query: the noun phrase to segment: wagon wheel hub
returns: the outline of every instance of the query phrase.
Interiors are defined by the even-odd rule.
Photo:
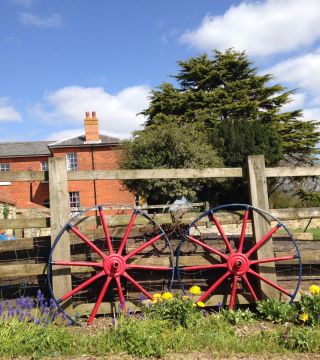
[[[117,277],[122,275],[125,271],[126,267],[126,263],[121,255],[114,254],[113,255],[109,255],[103,262],[103,268],[106,275],[113,277]]]
[[[242,275],[247,273],[249,269],[250,264],[248,259],[247,256],[241,253],[236,253],[229,256],[227,263],[228,270],[233,274],[241,276]]]

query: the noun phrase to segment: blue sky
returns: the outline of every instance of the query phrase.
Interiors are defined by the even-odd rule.
[[[164,0],[160,1],[140,0],[0,0],[0,51],[1,55],[0,78],[0,141],[58,140],[83,133],[83,120],[85,111],[96,111],[102,132],[123,138],[140,127],[144,119],[136,114],[148,106],[148,95],[150,90],[164,81],[172,81],[170,75],[177,73],[177,62],[217,48],[223,50],[230,47],[246,51],[261,73],[270,72],[276,75],[276,80],[291,89],[296,88],[297,92],[288,108],[303,108],[306,119],[320,120],[320,0],[264,0],[260,1],[202,0]]]

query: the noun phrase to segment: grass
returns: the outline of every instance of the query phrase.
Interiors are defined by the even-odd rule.
[[[41,358],[45,356],[60,357],[87,355],[102,356],[113,354],[127,353],[137,357],[164,357],[170,353],[187,353],[198,351],[214,354],[223,354],[227,351],[231,354],[251,354],[301,352],[316,353],[320,351],[320,329],[293,325],[288,326],[274,325],[267,328],[257,320],[253,320],[233,325],[222,316],[209,316],[199,319],[193,326],[185,327],[162,320],[147,318],[141,320],[135,317],[120,319],[115,326],[95,332],[89,332],[89,328],[58,326],[54,324],[48,325],[14,321],[0,323],[0,356],[11,358],[22,356],[30,356],[34,358]]]

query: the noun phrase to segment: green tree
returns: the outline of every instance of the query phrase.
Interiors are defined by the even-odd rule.
[[[244,51],[240,52],[230,49],[223,52],[215,50],[212,56],[202,55],[178,62],[179,70],[175,77],[175,84],[166,82],[151,91],[149,107],[141,112],[146,118],[145,129],[137,135],[135,139],[127,145],[127,150],[124,154],[131,160],[122,162],[124,168],[185,167],[196,167],[209,166],[209,147],[214,153],[214,159],[222,158],[225,166],[244,166],[248,154],[264,154],[268,165],[275,165],[280,161],[295,165],[312,164],[317,153],[316,146],[320,139],[319,133],[316,129],[317,122],[302,120],[302,110],[283,111],[283,106],[290,102],[294,90],[287,90],[284,86],[272,82],[273,78],[271,74],[260,75]],[[184,190],[179,192],[175,181],[158,182],[148,182],[148,187],[143,183],[126,182],[128,188],[140,194],[155,196],[153,184],[158,184],[157,191],[161,191],[161,185],[166,189],[158,199],[168,199],[170,189],[173,188],[171,199],[182,194],[192,198],[206,198],[214,202],[239,201],[248,202],[247,185],[243,180],[233,180],[216,183],[212,189],[212,182],[200,181],[177,181]],[[188,147],[193,146],[193,156],[203,161],[175,162],[177,151],[176,146],[160,139],[165,129],[175,129],[177,139],[184,137],[184,146]],[[150,155],[149,150],[153,155],[153,149],[146,150],[150,147],[157,147],[163,157],[151,156],[151,162],[140,160],[136,164],[131,155],[138,158]],[[186,190],[189,183],[192,189],[191,194]],[[148,141],[149,137],[154,139],[155,143]],[[144,144],[143,151],[140,145]]]
[[[223,161],[206,141],[206,135],[194,130],[193,126],[180,127],[174,123],[161,127],[150,127],[147,129],[136,133],[134,139],[125,143],[120,162],[122,168],[129,169],[177,168],[194,168],[217,167],[223,166]],[[195,200],[201,197],[201,195],[209,191],[218,182],[213,180],[185,179],[181,180],[169,179],[167,180],[161,179],[155,180],[142,180],[136,181],[130,180],[124,181],[125,185],[132,191],[148,199],[148,202],[155,204],[168,202],[184,196],[190,200]]]
[[[177,88],[173,84],[165,83],[151,92],[150,106],[141,113],[147,117],[146,126],[163,126],[173,122],[181,125],[193,123],[200,129],[205,129],[209,133],[215,132],[218,126],[226,120],[258,121],[275,133],[275,137],[279,138],[283,156],[288,162],[296,164],[313,163],[316,152],[315,147],[320,138],[319,133],[316,129],[317,123],[313,121],[306,121],[302,119],[302,110],[297,110],[286,112],[282,111],[282,107],[291,101],[290,97],[294,91],[288,91],[280,84],[269,84],[274,77],[270,74],[259,75],[245,52],[239,52],[229,49],[224,52],[215,50],[211,58],[207,55],[203,55],[183,61],[178,62],[180,68],[178,74],[174,77],[178,83]],[[240,162],[236,165],[243,166],[243,156],[239,155]],[[270,164],[268,153],[264,153]],[[245,147],[240,146],[238,152]],[[229,155],[225,153],[224,158]]]

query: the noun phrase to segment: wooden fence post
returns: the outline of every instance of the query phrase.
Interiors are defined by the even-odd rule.
[[[50,217],[51,229],[51,245],[52,245],[61,228],[69,221],[69,199],[67,177],[66,158],[49,158],[48,166],[49,164],[49,183],[50,205],[51,213]],[[71,275],[71,271],[70,267],[63,268],[61,265],[57,267],[53,266],[52,273],[52,285],[55,296],[57,299],[68,292],[72,289]],[[70,252],[70,238],[68,232],[65,232],[59,242],[55,249],[52,260],[62,259],[67,261],[71,259]],[[70,309],[72,301],[65,303],[64,308]]]
[[[249,192],[252,206],[268,211],[269,211],[269,206],[267,186],[265,171],[265,161],[263,155],[251,155],[247,157],[249,184]],[[263,218],[256,213],[253,213],[253,228],[254,238],[257,243],[271,228],[271,225],[269,221]],[[264,263],[258,267],[259,273],[274,282],[276,282],[275,266],[274,263]],[[257,259],[264,258],[274,257],[273,242],[271,238],[268,242],[257,251]],[[261,280],[260,285],[262,297],[275,298],[277,295],[277,291],[273,288]]]

